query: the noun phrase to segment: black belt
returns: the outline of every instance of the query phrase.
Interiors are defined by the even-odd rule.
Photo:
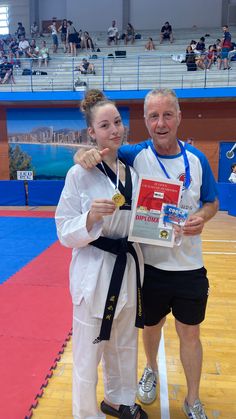
[[[89,244],[92,245],[100,249],[117,255],[112,274],[107,296],[103,316],[102,323],[99,336],[92,343],[98,343],[103,340],[109,340],[111,332],[112,324],[121,287],[127,260],[127,253],[130,253],[133,257],[135,262],[136,268],[137,298],[136,317],[135,326],[139,328],[144,328],[144,323],[143,302],[141,286],[139,263],[137,254],[131,242],[128,242],[127,238],[116,239],[112,239],[104,237],[100,237]]]

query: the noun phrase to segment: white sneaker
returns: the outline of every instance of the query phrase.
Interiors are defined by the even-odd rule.
[[[137,392],[137,397],[142,403],[147,404],[151,404],[155,400],[157,396],[157,392],[156,388],[157,384],[157,372],[153,371],[150,367],[145,367],[143,374],[139,382]]]
[[[199,399],[195,400],[195,401],[193,406],[189,405],[187,401],[186,400],[184,401],[183,410],[186,416],[190,419],[208,419],[205,412],[202,404],[200,400]]]

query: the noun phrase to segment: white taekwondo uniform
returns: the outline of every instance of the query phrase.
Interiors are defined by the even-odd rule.
[[[130,405],[134,404],[136,391],[137,349],[137,330],[135,326],[136,306],[136,269],[133,257],[128,252],[127,262],[113,322],[110,340],[92,344],[99,334],[108,290],[116,256],[88,244],[102,236],[116,239],[128,236],[131,214],[131,210],[117,209],[113,215],[104,217],[102,221],[95,224],[89,233],[86,228],[86,220],[92,201],[100,198],[111,199],[114,194],[114,188],[107,176],[96,167],[91,170],[86,170],[76,164],[69,170],[56,212],[56,223],[59,240],[65,246],[73,248],[72,259],[70,266],[70,289],[74,306],[73,323],[73,414],[75,419],[94,419],[105,417],[98,409],[96,396],[97,374],[97,367],[102,357],[105,392],[105,398],[112,403]],[[140,265],[141,280],[143,280],[143,259],[139,245],[135,242],[133,245],[137,253]],[[137,174],[131,167],[131,173],[134,197],[137,186]]]

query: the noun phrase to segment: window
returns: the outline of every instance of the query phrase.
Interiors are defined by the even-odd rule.
[[[8,7],[6,6],[1,6],[0,9],[0,35],[4,35],[9,34],[8,17]]]

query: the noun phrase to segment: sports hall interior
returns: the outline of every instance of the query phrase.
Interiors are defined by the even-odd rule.
[[[60,246],[55,233],[54,218],[55,209],[65,180],[36,180],[25,182],[10,179],[9,160],[8,118],[14,110],[22,112],[22,119],[26,110],[78,110],[87,88],[99,88],[121,108],[125,107],[129,113],[129,142],[133,144],[148,138],[143,117],[143,102],[148,90],[160,88],[173,88],[179,99],[182,115],[177,137],[185,141],[192,139],[195,146],[207,156],[218,186],[220,209],[214,218],[206,224],[202,235],[204,260],[210,282],[210,294],[206,318],[201,330],[204,355],[201,385],[201,399],[206,407],[209,419],[236,419],[235,392],[236,366],[236,186],[228,182],[231,164],[236,160],[235,118],[236,114],[236,61],[231,61],[229,71],[219,70],[215,63],[209,71],[199,69],[195,72],[187,72],[186,64],[178,57],[184,57],[187,46],[193,38],[197,41],[204,35],[207,46],[222,38],[222,26],[228,24],[232,39],[236,43],[236,1],[224,0],[200,0],[193,2],[186,0],[168,0],[164,2],[152,0],[117,0],[112,3],[107,0],[94,1],[52,0],[0,0],[0,7],[8,6],[9,32],[14,34],[19,21],[23,22],[29,40],[31,23],[36,21],[43,36],[36,38],[38,43],[46,39],[51,58],[45,71],[47,75],[22,75],[23,69],[39,70],[37,62],[22,58],[21,68],[13,68],[14,80],[0,86],[0,209],[2,268],[2,279],[0,274],[0,368],[3,372],[1,390],[0,417],[6,419],[27,419],[31,417],[38,419],[72,419],[72,345],[71,304],[68,286],[70,251]],[[169,316],[163,332],[159,363],[162,374],[158,389],[159,398],[151,405],[145,408],[151,419],[180,419],[184,416],[181,409],[186,387],[185,379],[179,357],[178,343],[173,317]],[[78,48],[76,57],[64,52],[60,39],[57,53],[53,54],[51,35],[47,29],[54,18],[59,26],[63,18],[72,19],[75,28],[89,31],[95,45],[94,51]],[[124,32],[129,21],[139,36],[132,44],[119,39],[117,44],[107,45],[107,29],[115,18],[120,34]],[[168,20],[173,28],[174,40],[172,44],[167,40],[160,44],[160,28]],[[75,69],[85,57],[95,66],[95,74],[79,74]],[[140,332],[139,347],[138,378],[142,373],[145,356]],[[100,369],[97,395],[99,403],[103,398],[102,373]],[[153,51],[145,51],[145,45],[151,36],[157,48]],[[77,79],[85,84],[79,86],[75,83]]]

